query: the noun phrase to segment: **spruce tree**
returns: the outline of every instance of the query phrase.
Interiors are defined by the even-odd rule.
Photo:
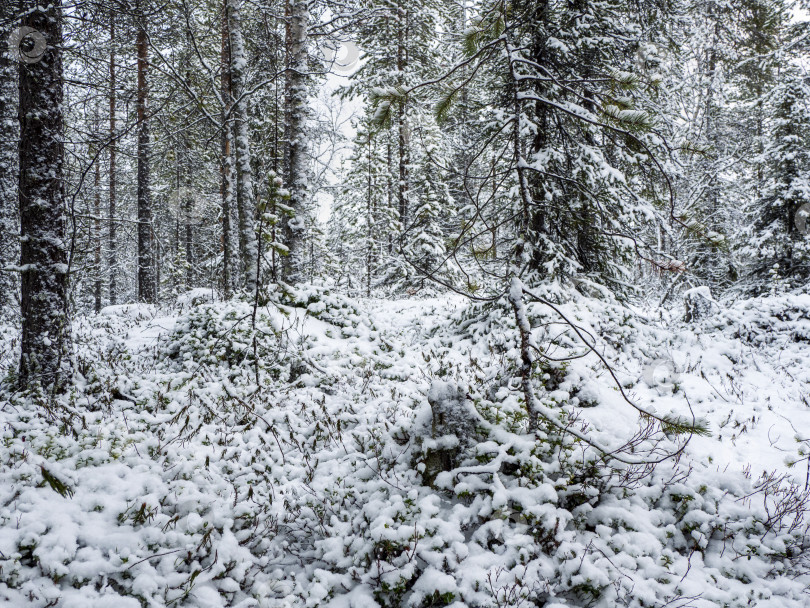
[[[656,83],[635,73],[635,54],[640,42],[639,11],[621,2],[605,0],[594,2],[516,2],[509,6],[488,2],[467,34],[468,53],[476,59],[469,68],[484,74],[495,71],[501,80],[491,82],[491,108],[484,124],[489,152],[482,150],[475,218],[488,217],[487,225],[508,225],[494,245],[498,255],[508,255],[500,274],[521,274],[532,282],[571,281],[582,289],[599,290],[606,286],[619,294],[628,292],[625,272],[634,251],[652,259],[656,254],[640,235],[642,226],[661,220],[667,193],[655,176],[661,173],[655,155],[660,152],[658,140],[648,132],[655,120],[646,100]],[[452,89],[442,97],[439,113],[459,95]],[[472,236],[484,233],[484,227],[467,230]]]
[[[793,71],[783,76],[785,80],[776,90],[769,104],[764,106],[765,113],[772,113],[772,118],[767,125],[769,134],[762,156],[763,179],[760,194],[752,208],[752,226],[749,232],[751,242],[744,250],[752,261],[749,287],[755,292],[760,293],[768,289],[777,277],[795,287],[806,285],[810,274],[810,170],[810,83],[807,78]]]
[[[415,289],[422,280],[411,264],[405,259],[408,236],[414,232],[415,212],[422,203],[416,190],[426,181],[420,170],[420,152],[416,149],[423,145],[420,133],[432,123],[429,101],[422,96],[404,93],[410,88],[437,75],[445,50],[436,38],[437,30],[449,24],[450,7],[427,0],[399,0],[393,3],[371,0],[362,5],[368,16],[360,22],[357,34],[358,43],[363,52],[363,65],[351,76],[351,83],[343,91],[343,95],[360,97],[378,110],[369,124],[371,134],[384,149],[380,150],[385,159],[386,213],[395,220],[385,237],[389,241],[381,253],[386,259],[380,266],[384,271],[378,282],[388,291],[400,293]],[[431,227],[428,232],[416,232],[424,236],[436,233],[439,227]],[[423,229],[427,217],[423,212],[418,220]]]
[[[333,275],[338,284],[345,283],[355,293],[369,297],[378,289],[387,269],[389,246],[393,244],[393,236],[396,231],[396,213],[390,204],[386,156],[388,134],[375,132],[370,126],[370,117],[366,116],[354,141],[354,153],[348,160],[348,170],[341,175],[342,187],[339,191],[331,214],[329,230],[329,241],[335,254],[335,262],[339,267]]]

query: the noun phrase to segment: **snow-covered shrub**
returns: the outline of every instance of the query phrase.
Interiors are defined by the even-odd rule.
[[[273,369],[275,374],[280,374],[286,347],[284,335],[286,318],[278,311],[269,312],[265,306],[257,311],[254,324],[253,307],[248,303],[236,303],[225,307],[209,304],[195,306],[179,318],[162,354],[175,362],[182,369],[191,369],[202,365],[230,370],[260,365],[265,369]]]
[[[709,325],[722,330],[725,334],[733,336],[754,344],[765,344],[778,341],[787,340],[794,342],[810,342],[810,294],[804,290],[773,296],[752,298],[735,304],[708,321]]]
[[[34,404],[4,394],[0,406],[0,603],[35,606],[212,607],[529,607],[775,606],[797,608],[807,605],[806,489],[783,473],[746,475],[719,460],[731,439],[697,438],[679,458],[648,466],[616,463],[544,420],[532,435],[519,386],[519,346],[513,316],[504,304],[450,311],[452,302],[345,302],[319,291],[305,306],[260,307],[254,332],[247,303],[200,304],[178,315],[140,319],[97,316],[76,323],[78,355],[89,369],[65,404],[74,415],[67,426],[52,423]],[[733,347],[732,326],[711,329],[718,316],[705,320],[701,331],[710,332],[703,369],[681,366],[683,388],[661,396],[638,379],[645,358],[658,357],[662,348],[698,350],[703,334],[654,328],[618,304],[560,299],[553,302],[600,349],[633,399],[651,399],[663,412],[689,394],[704,411],[714,404],[694,388],[702,372],[719,388],[717,375],[747,364]],[[527,306],[539,343],[555,358],[580,357],[536,365],[532,378],[539,400],[559,414],[556,421],[615,448],[645,429],[594,355],[582,352],[580,339],[548,306]],[[462,421],[433,435],[434,408],[440,397],[473,409],[474,430]],[[432,480],[425,477],[432,451],[447,447],[453,451]],[[659,434],[653,447],[643,433],[637,452],[671,450],[676,440]],[[292,359],[304,362],[308,371],[291,380],[287,367]],[[805,321],[791,312],[784,323],[785,337]],[[242,359],[241,349],[255,341],[259,359]],[[716,420],[724,420],[732,406],[719,399]],[[220,361],[220,348],[229,349],[236,365]],[[798,349],[789,369],[799,375]],[[744,317],[750,313],[731,306],[730,313]],[[761,309],[785,307],[767,300]]]

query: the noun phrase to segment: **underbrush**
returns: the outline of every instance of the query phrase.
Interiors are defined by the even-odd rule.
[[[518,387],[517,331],[507,306],[468,308],[455,315],[428,303],[371,304],[312,289],[254,309],[250,302],[200,302],[166,316],[159,311],[83,318],[76,324],[80,378],[62,405],[70,415],[60,427],[32,397],[4,393],[0,455],[0,598],[16,606],[346,606],[488,606],[806,606],[806,489],[785,474],[735,471],[685,453],[656,465],[622,465],[548,423],[529,434],[524,398]],[[554,313],[537,304],[527,310],[539,338],[560,361],[545,361],[532,371],[537,397],[560,414],[555,422],[617,447],[635,435],[636,414],[618,397],[615,383],[592,357],[569,358],[584,351],[576,333],[562,327]],[[567,303],[566,313],[616,361],[656,356],[658,334],[618,305]],[[681,438],[641,433],[638,453],[675,452]],[[444,406],[461,408],[451,425],[436,417]],[[667,404],[684,394],[670,388]],[[635,399],[651,395],[636,386]]]

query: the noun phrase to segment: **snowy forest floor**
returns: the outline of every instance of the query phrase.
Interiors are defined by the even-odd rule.
[[[538,437],[529,436],[518,379],[518,337],[508,305],[478,306],[457,298],[391,301],[355,300],[314,288],[258,309],[254,328],[251,303],[211,301],[199,290],[181,298],[176,307],[118,306],[74,321],[79,382],[67,397],[49,406],[13,393],[0,394],[0,604],[15,606],[104,607],[325,606],[363,608],[377,606],[764,606],[810,606],[806,521],[810,444],[810,295],[797,293],[760,298],[725,307],[698,324],[682,324],[680,310],[649,313],[580,297],[559,306],[582,330],[578,334],[541,303],[528,306],[537,341],[555,358],[585,355],[563,363],[542,363],[535,386],[542,402],[560,412],[560,422],[615,450],[646,428],[635,456],[660,455],[677,449],[686,437],[652,432],[618,390],[617,379],[630,400],[656,411],[706,419],[711,436],[692,436],[682,456],[651,467],[604,461],[586,444],[542,426]],[[16,330],[0,326],[0,373],[11,374],[16,356]],[[432,402],[455,402],[469,415],[451,427],[433,424]],[[588,335],[615,375],[581,343]]]

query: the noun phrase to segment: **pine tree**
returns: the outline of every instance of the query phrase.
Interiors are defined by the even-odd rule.
[[[414,154],[413,164],[414,174],[419,176],[419,181],[415,182],[412,193],[411,220],[403,236],[403,254],[408,264],[410,291],[433,292],[439,288],[439,282],[445,283],[456,278],[454,264],[446,259],[445,237],[443,223],[448,222],[444,216],[454,216],[455,202],[450,194],[446,168],[450,163],[451,154],[442,141],[441,133],[430,115],[419,116],[419,127],[413,135],[419,139],[419,144],[412,146]]]
[[[665,59],[660,60],[659,67],[665,74],[663,87],[666,93],[661,100],[666,118],[667,137],[678,147],[667,166],[677,194],[678,207],[674,213],[693,226],[684,238],[675,238],[671,225],[658,236],[667,252],[683,260],[688,270],[688,283],[707,285],[715,292],[727,288],[734,279],[736,271],[724,236],[730,231],[728,202],[732,197],[734,180],[729,178],[729,168],[737,164],[728,107],[731,85],[728,72],[735,61],[734,13],[728,3],[721,0],[687,0],[673,8],[668,27],[660,46],[664,47]],[[677,41],[677,45],[664,45],[666,38]],[[678,276],[674,280],[679,281],[684,277]]]
[[[118,273],[117,236],[117,181],[116,177],[117,167],[117,147],[118,143],[117,120],[117,103],[116,24],[115,10],[110,10],[109,33],[110,40],[109,59],[109,157],[108,210],[108,245],[109,303],[114,306],[118,302],[118,286],[117,277]]]
[[[351,76],[351,84],[343,89],[342,95],[359,97],[376,108],[367,124],[369,136],[374,139],[380,165],[375,168],[374,188],[385,188],[383,200],[373,197],[374,216],[390,218],[391,222],[374,219],[373,223],[386,231],[375,236],[375,245],[368,253],[366,263],[366,293],[376,284],[391,293],[413,292],[423,286],[423,278],[407,258],[410,236],[417,235],[424,241],[410,252],[424,253],[427,238],[431,239],[430,248],[437,250],[443,247],[442,226],[427,226],[426,221],[442,222],[442,211],[427,213],[432,206],[419,198],[429,177],[420,171],[431,163],[423,163],[423,134],[435,127],[431,104],[423,97],[406,94],[409,88],[436,75],[446,50],[437,37],[437,30],[449,23],[451,7],[427,0],[400,0],[393,4],[373,0],[362,5],[368,17],[361,21],[356,37],[364,55],[363,65]],[[368,145],[367,137],[359,137],[355,143],[358,148]],[[368,167],[357,168],[368,176]],[[367,193],[371,188],[361,185]],[[438,162],[447,162],[444,157]]]
[[[233,101],[231,90],[231,47],[228,22],[229,0],[223,0],[221,19],[220,87],[219,93],[220,101],[220,183],[223,265],[223,292],[226,298],[230,297],[237,283],[237,263],[239,256],[237,233],[235,192],[236,188],[236,176],[233,155],[233,122],[231,115]]]

